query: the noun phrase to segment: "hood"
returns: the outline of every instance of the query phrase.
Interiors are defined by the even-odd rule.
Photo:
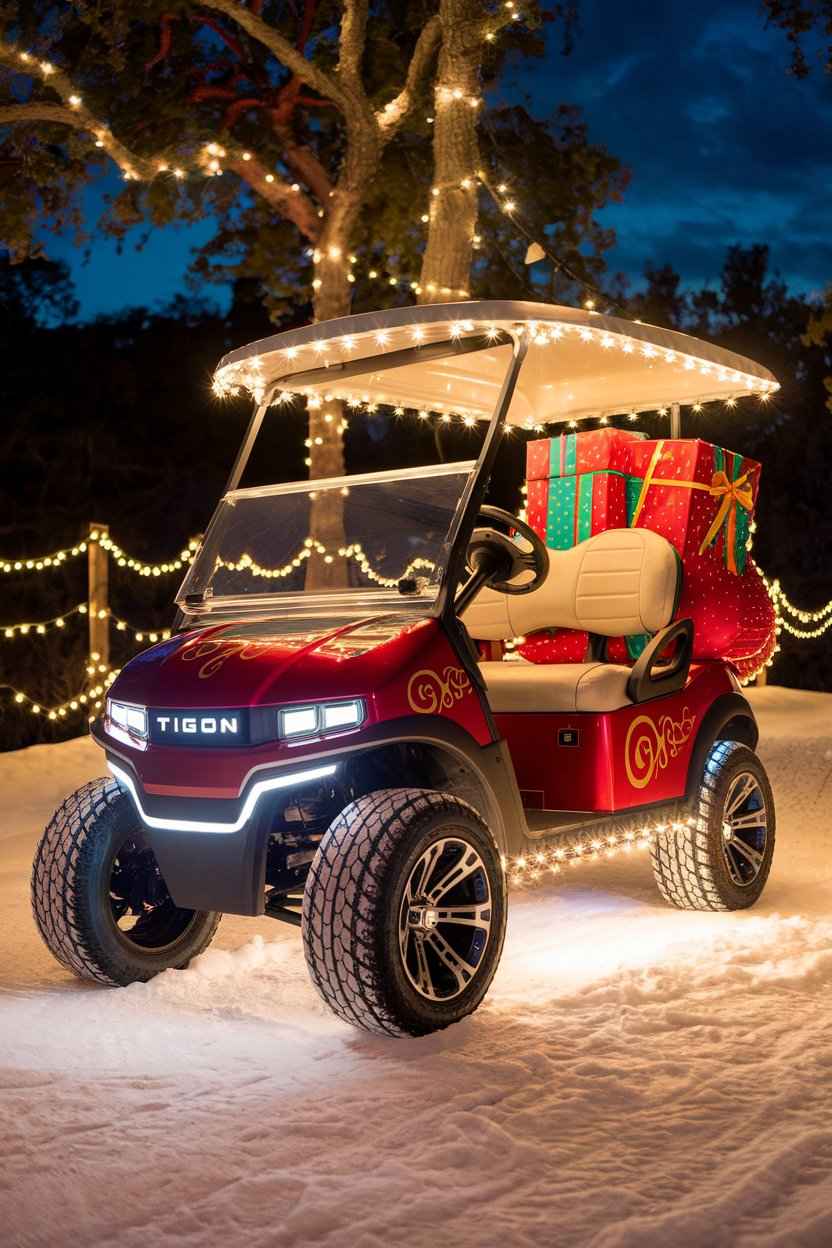
[[[278,616],[225,624],[180,634],[136,656],[122,670],[110,690],[110,696],[152,707],[185,709],[249,707],[291,703],[320,698],[347,698],[372,693],[401,671],[435,635],[437,621],[423,616],[396,614],[369,617],[334,629],[288,633]]]

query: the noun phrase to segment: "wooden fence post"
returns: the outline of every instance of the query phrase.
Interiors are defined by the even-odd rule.
[[[90,656],[99,656],[91,661],[105,665],[109,670],[110,662],[110,627],[108,593],[108,552],[102,545],[100,539],[108,536],[108,525],[89,523],[88,543],[88,620]]]

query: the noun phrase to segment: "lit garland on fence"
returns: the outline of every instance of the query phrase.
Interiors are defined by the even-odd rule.
[[[181,551],[177,559],[158,564],[146,563],[129,555],[109,537],[109,534],[92,531],[89,536],[89,541],[95,541],[114,558],[117,566],[128,569],[143,577],[156,577],[173,573],[181,570],[191,562],[199,545],[198,539],[194,538],[190,540],[188,546]]]
[[[801,640],[816,639],[832,628],[832,599],[816,611],[809,611],[796,607],[788,598],[782,589],[779,580],[769,581],[764,577],[765,584],[776,610],[778,619],[778,628]],[[812,629],[801,629],[785,617],[790,614],[801,624],[818,625]]]
[[[79,556],[87,550],[87,541],[82,541],[74,546],[57,550],[48,555],[11,561],[7,560],[0,561],[0,573],[10,574],[33,571],[41,571],[60,566],[69,559]]]
[[[30,713],[50,721],[62,720],[74,713],[101,709],[103,696],[118,674],[120,669],[109,669],[105,667],[99,683],[80,692],[64,703],[51,707],[47,707],[26,693],[8,684],[2,684],[0,687],[10,693],[14,704],[28,708]],[[87,673],[100,672],[101,664],[91,663],[87,666]]]
[[[283,579],[291,575],[316,552],[326,564],[332,564],[336,557],[327,546],[311,536],[307,536],[295,555],[283,565],[272,567],[265,567],[257,562],[250,554],[244,553],[236,562],[217,558],[214,567],[236,572],[246,571],[255,576],[270,579]],[[343,559],[353,559],[367,578],[386,588],[396,588],[400,580],[407,578],[418,570],[435,571],[437,566],[431,561],[420,557],[413,559],[397,577],[386,577],[375,571],[368,556],[359,542],[337,548],[337,556]],[[313,489],[308,496],[313,499],[316,493]]]
[[[45,635],[50,629],[63,630],[68,620],[75,616],[87,617],[90,613],[86,602],[78,604],[59,616],[37,622],[22,622],[1,626],[3,639],[9,640],[30,635]],[[132,632],[135,642],[149,641],[153,643],[171,638],[171,629],[139,629],[117,616],[107,608],[99,608],[94,617],[100,620],[111,619],[119,632]]]
[[[111,555],[119,567],[128,569],[143,577],[157,577],[180,571],[192,561],[199,544],[199,539],[193,537],[177,559],[157,564],[146,563],[128,554],[111,539],[108,534],[93,530],[87,538],[74,546],[57,550],[47,555],[15,560],[0,560],[0,573],[13,574],[35,571],[40,572],[60,567],[70,559],[85,554],[91,542],[96,542]],[[45,621],[50,625],[56,621]]]
[[[86,615],[88,610],[87,603],[79,603],[61,615],[37,622],[22,622],[0,626],[4,640],[9,640],[33,634],[42,636],[52,629],[63,630],[66,626],[67,621],[76,615]]]

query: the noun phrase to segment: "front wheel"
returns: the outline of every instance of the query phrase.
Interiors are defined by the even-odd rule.
[[[325,1002],[346,1021],[370,1031],[396,1036],[428,1034],[458,1021],[478,1008],[491,982],[501,955],[506,923],[505,878],[497,847],[479,814],[465,802],[449,794],[424,789],[393,789],[374,792],[350,804],[333,822],[321,842],[306,881],[302,923],[305,954],[311,977]]]
[[[678,824],[657,834],[652,846],[652,862],[658,888],[666,900],[683,910],[737,910],[752,906],[762,893],[771,868],[775,836],[775,816],[773,796],[765,769],[756,754],[742,743],[718,740],[708,754],[688,824]]]
[[[147,980],[166,969],[182,967],[207,947],[218,926],[220,914],[179,908],[173,902],[130,799],[112,779],[102,778],[84,785],[61,805],[44,831],[34,860],[31,884],[32,909],[41,935],[56,959],[80,977],[116,986]]]

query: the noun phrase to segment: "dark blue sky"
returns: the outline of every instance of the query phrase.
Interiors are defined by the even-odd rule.
[[[607,259],[610,272],[623,271],[636,283],[646,262],[672,263],[689,285],[716,281],[728,244],[769,243],[773,265],[793,287],[818,293],[832,277],[832,79],[818,68],[802,83],[787,75],[788,48],[781,32],[766,28],[758,0],[730,3],[714,0],[581,0],[581,24],[573,55],[562,59],[555,37],[547,61],[522,70],[502,95],[508,102],[530,93],[535,111],[544,115],[560,102],[581,105],[593,139],[602,142],[632,170],[632,180],[623,203],[607,209],[603,221],[616,230],[618,243]],[[209,225],[161,230],[140,254],[128,243],[119,257],[113,244],[97,242],[88,265],[68,242],[50,243],[50,251],[70,261],[84,317],[138,303],[154,305],[182,289],[190,248],[210,235]]]

